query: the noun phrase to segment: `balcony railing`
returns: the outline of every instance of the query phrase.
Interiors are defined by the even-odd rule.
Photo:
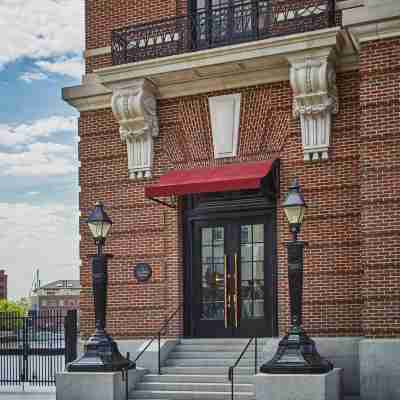
[[[136,25],[112,31],[112,59],[114,65],[136,62],[149,59],[163,57],[239,43],[327,28],[335,25],[335,0],[287,0],[283,2],[279,0],[242,1],[228,7],[217,7],[209,9],[200,9],[189,15],[175,17]]]

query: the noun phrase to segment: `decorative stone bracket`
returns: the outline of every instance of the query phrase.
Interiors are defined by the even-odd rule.
[[[120,136],[123,141],[127,143],[129,177],[132,179],[145,179],[151,177],[153,158],[153,138],[158,136],[159,132],[156,97],[157,93],[157,89],[149,80],[141,79],[129,83],[123,87],[114,88],[111,102],[113,112],[120,125]]]
[[[305,161],[315,161],[328,159],[328,149],[330,144],[331,124],[332,114],[338,113],[338,102],[336,82],[336,74],[334,62],[334,51],[331,49],[317,52],[304,52],[299,55],[287,57],[291,66],[290,71],[290,81],[294,96],[293,112],[295,118],[300,117],[301,122],[302,140]]]

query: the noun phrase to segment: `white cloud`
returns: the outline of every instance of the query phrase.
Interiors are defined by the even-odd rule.
[[[39,61],[35,64],[43,71],[52,73],[57,74],[69,76],[75,78],[80,79],[84,73],[84,66],[82,58],[78,57],[69,58],[63,57],[51,62],[49,61]]]
[[[29,83],[34,82],[32,81],[44,80],[48,79],[48,76],[45,74],[41,72],[39,72],[27,71],[20,75],[18,79],[26,82]]]
[[[26,203],[14,203],[0,202],[0,231],[1,241],[0,266],[7,270],[9,285],[9,291],[13,297],[27,296],[31,285],[34,270],[39,267],[42,281],[47,282],[58,279],[78,279],[79,256],[78,251],[78,225],[77,209],[60,203],[33,205]]]
[[[31,177],[39,177],[62,176],[77,173],[77,166],[76,155],[72,146],[54,143],[34,143],[27,146],[27,150],[17,153],[0,153],[0,176]]]
[[[1,0],[0,5],[0,23],[2,36],[0,43],[0,66],[24,57],[38,59],[61,56],[70,53],[78,54],[83,50],[84,42],[84,0]]]
[[[9,147],[22,144],[28,144],[41,137],[50,137],[60,132],[73,132],[77,130],[76,117],[53,116],[48,118],[37,120],[31,123],[17,125],[9,124],[0,124],[0,145]]]

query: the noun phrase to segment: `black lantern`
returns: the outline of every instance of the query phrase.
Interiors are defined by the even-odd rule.
[[[297,177],[295,178],[292,184],[289,188],[289,192],[287,194],[282,206],[290,226],[293,237],[293,241],[297,241],[297,236],[300,231],[300,228],[304,218],[305,211],[306,205],[302,194],[300,188]]]
[[[120,371],[125,369],[134,368],[135,364],[122,356],[119,351],[117,345],[113,340],[106,332],[105,328],[106,324],[107,279],[107,260],[112,256],[103,254],[102,250],[108,233],[113,223],[104,210],[102,203],[98,202],[87,220],[88,225],[97,247],[97,253],[92,260],[92,281],[95,310],[95,332],[89,339],[85,346],[85,351],[83,356],[67,365],[67,370],[71,372],[103,372]]]
[[[98,252],[100,251],[105,242],[108,233],[112,225],[112,221],[111,220],[104,210],[103,204],[101,202],[97,202],[93,211],[88,218],[87,221],[88,226],[98,248]]]
[[[291,321],[291,327],[288,334],[280,341],[277,351],[271,360],[261,366],[260,371],[264,373],[275,374],[316,374],[325,373],[333,369],[333,365],[319,355],[314,342],[306,333],[302,328],[302,302],[303,280],[303,259],[305,242],[296,240],[304,217],[306,205],[297,178],[295,178],[283,203],[283,207],[293,235],[293,240],[287,243],[288,259],[288,274]]]

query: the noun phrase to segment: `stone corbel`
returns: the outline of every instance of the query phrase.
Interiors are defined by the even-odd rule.
[[[151,178],[152,173],[153,153],[153,138],[158,136],[159,132],[156,97],[157,93],[157,89],[150,81],[143,79],[133,81],[122,87],[114,88],[111,102],[113,112],[120,125],[119,129],[121,140],[127,143],[129,177],[134,180]]]
[[[299,117],[301,121],[302,141],[305,161],[315,161],[328,159],[328,149],[330,144],[331,126],[332,115],[338,113],[338,102],[336,82],[336,74],[334,60],[335,51],[330,49],[317,52],[309,53],[305,52],[300,55],[290,56],[288,58],[290,65],[290,81],[294,97],[293,111],[295,119]]]

